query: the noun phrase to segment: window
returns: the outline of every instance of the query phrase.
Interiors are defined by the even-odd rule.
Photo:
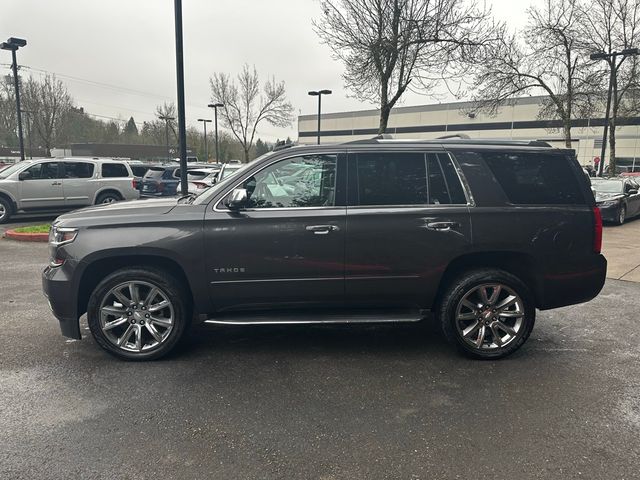
[[[467,204],[466,198],[455,168],[448,155],[419,153],[387,153],[359,154],[357,161],[358,187],[358,195],[359,205],[388,205]]]
[[[161,167],[152,167],[147,170],[147,171],[144,176],[145,179],[151,179],[149,178],[157,179],[162,178],[163,174],[165,173],[165,169]]]
[[[280,208],[333,206],[334,202],[336,183],[336,166],[337,158],[333,155],[309,155],[284,160],[267,167],[245,181],[242,186],[247,190],[248,200],[247,208]]]
[[[585,200],[576,177],[569,163],[570,159],[563,155],[551,154],[536,152],[520,152],[516,153],[498,152],[484,152],[482,156],[506,195],[509,202],[513,204],[584,204]]]
[[[58,166],[58,162],[46,162],[37,164],[25,170],[28,175],[27,179],[56,179],[60,178]]]
[[[64,162],[65,172],[65,178],[69,179],[88,178],[92,178],[94,170],[94,165],[90,163],[80,162]]]
[[[128,170],[124,164],[112,163],[104,163],[102,166],[102,178],[116,178],[120,177],[120,178],[124,177],[125,178],[130,176]]]

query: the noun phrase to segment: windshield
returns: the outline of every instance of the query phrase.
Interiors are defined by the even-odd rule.
[[[225,188],[246,171],[265,158],[270,156],[275,152],[268,152],[263,155],[248,163],[226,176],[211,187],[206,190],[194,200],[193,204],[201,204],[206,203],[221,190]]]
[[[622,193],[623,189],[623,181],[615,181],[604,181],[594,182],[593,189],[598,193]]]
[[[0,171],[0,179],[4,179],[16,172],[21,170],[25,165],[26,164],[22,162],[18,162],[18,163],[2,169]]]

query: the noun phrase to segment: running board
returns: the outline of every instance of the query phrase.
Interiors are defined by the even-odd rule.
[[[377,310],[375,311],[361,311],[342,313],[313,313],[277,312],[259,313],[247,312],[221,315],[207,319],[203,323],[212,324],[235,325],[274,325],[297,324],[317,324],[378,323],[418,322],[425,317],[419,310],[383,311]]]

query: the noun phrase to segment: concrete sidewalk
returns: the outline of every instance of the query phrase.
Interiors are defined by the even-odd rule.
[[[630,221],[621,226],[611,226],[605,225],[603,237],[603,253],[607,259],[608,263],[607,277],[609,278],[636,282],[640,282],[640,218]]]

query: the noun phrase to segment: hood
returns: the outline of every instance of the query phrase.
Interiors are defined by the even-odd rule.
[[[596,192],[595,194],[595,198],[596,202],[601,202],[608,201],[617,200],[624,197],[624,195],[620,193],[604,193]]]
[[[55,222],[57,224],[61,223],[67,226],[76,226],[93,225],[103,223],[129,223],[142,218],[147,218],[165,214],[171,211],[177,204],[177,198],[169,198],[160,200],[152,199],[120,202],[93,206],[80,209],[64,214],[58,217]]]

